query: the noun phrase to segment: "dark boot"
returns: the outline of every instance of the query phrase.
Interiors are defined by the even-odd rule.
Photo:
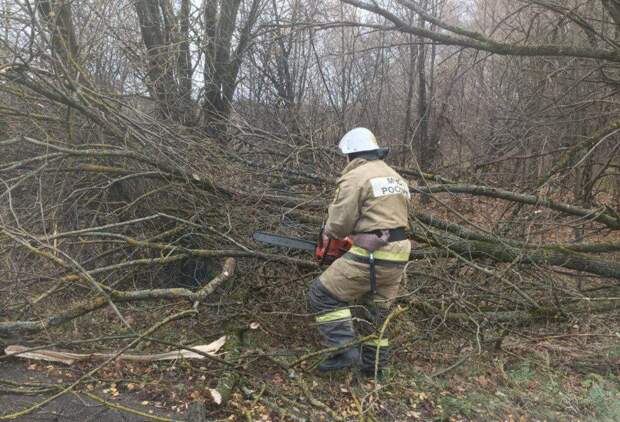
[[[316,316],[316,320],[320,332],[323,338],[322,344],[326,347],[331,348],[344,346],[353,342],[356,338],[351,315],[349,308],[342,308]],[[319,370],[324,371],[336,370],[350,367],[358,365],[360,356],[359,350],[359,346],[355,346],[339,351],[332,355],[318,366]]]
[[[375,368],[379,369],[376,376],[381,377],[383,374],[383,370],[388,367],[389,361],[390,349],[387,340],[383,339],[380,345],[377,345],[377,342],[367,343],[363,344],[361,348],[361,359],[360,370],[365,376],[374,377],[375,375]],[[377,347],[378,349],[378,365],[376,365],[377,359]]]
[[[318,367],[319,371],[325,372],[330,371],[338,370],[358,366],[360,357],[359,351],[357,347],[353,347],[337,354],[333,355],[321,363]]]

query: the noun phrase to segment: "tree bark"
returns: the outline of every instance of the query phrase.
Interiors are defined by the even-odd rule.
[[[160,2],[165,0],[136,0],[134,4],[139,20],[142,40],[146,48],[147,62],[146,69],[147,77],[146,84],[152,97],[156,99],[160,111],[163,117],[178,120],[180,116],[177,103],[179,95],[179,88],[174,75],[175,59],[169,47],[169,41],[172,37],[169,25],[165,26],[164,17],[160,8]]]
[[[616,27],[617,28],[620,28],[620,1],[616,0],[602,0],[602,3],[609,13],[615,23]],[[617,29],[616,34],[618,34],[618,29]]]
[[[191,119],[192,97],[192,90],[193,80],[192,82],[193,71],[191,59],[190,46],[190,0],[181,0],[181,8],[179,14],[179,38],[178,42],[179,48],[177,68],[179,83],[179,100],[183,108],[184,123],[192,123],[186,120]]]
[[[58,75],[63,75],[67,81],[77,82],[78,78],[83,71],[79,64],[79,48],[73,22],[71,3],[66,0],[37,0],[36,5],[39,12],[48,29],[50,36],[49,42],[51,51],[54,58],[54,69]],[[80,79],[83,83],[86,75],[81,75]]]
[[[207,122],[216,121],[227,118],[236,87],[237,79],[242,60],[249,44],[251,32],[258,17],[260,0],[252,0],[248,17],[239,32],[239,40],[236,48],[232,50],[232,38],[235,31],[241,0],[206,0],[204,15],[206,44],[205,49],[205,64],[203,70],[205,85],[205,90],[202,108]]]
[[[540,251],[532,251],[511,247],[499,242],[491,242],[476,240],[466,240],[418,230],[414,230],[414,239],[419,242],[427,243],[437,247],[446,249],[467,259],[474,259],[483,258],[504,263],[515,263],[525,265],[535,265],[556,266],[609,278],[620,280],[620,264],[610,261],[606,261],[580,255],[576,253],[563,253],[546,250]]]
[[[430,112],[428,103],[427,94],[426,61],[426,56],[427,48],[422,37],[418,37],[417,67],[418,87],[417,103],[418,125],[416,133],[416,141],[419,167],[424,171],[429,170],[432,166],[435,151],[433,146],[429,142],[429,116]],[[418,24],[421,28],[425,28],[425,23],[420,15]],[[429,1],[425,0],[423,6],[425,9]]]

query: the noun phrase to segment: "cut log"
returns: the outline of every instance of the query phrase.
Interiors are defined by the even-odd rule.
[[[31,351],[28,347],[17,345],[10,345],[4,349],[5,354],[26,359],[39,360],[54,362],[58,362],[70,365],[78,361],[89,360],[104,360],[116,355],[116,353],[92,353],[84,354],[44,349],[39,349]],[[163,353],[142,355],[128,354],[123,353],[116,358],[118,360],[145,362],[185,359],[205,359],[204,355],[188,350],[176,350]],[[224,345],[226,341],[226,336],[222,336],[217,340],[207,345],[192,346],[192,348],[202,353],[210,355],[215,355]]]

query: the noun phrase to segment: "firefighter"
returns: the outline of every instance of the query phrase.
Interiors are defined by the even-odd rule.
[[[410,194],[407,182],[395,171],[383,161],[388,152],[387,148],[380,148],[372,132],[364,128],[355,128],[344,135],[338,145],[339,151],[349,159],[338,181],[334,199],[329,207],[323,241],[351,236],[354,245],[347,253],[332,263],[325,272],[313,281],[309,290],[309,304],[326,347],[340,347],[355,341],[357,336],[355,330],[350,306],[362,299],[370,299],[368,323],[374,331],[380,330],[392,303],[398,293],[404,267],[409,258],[411,244],[404,231],[408,226],[408,206]],[[389,358],[389,342],[386,337],[342,350],[334,354],[319,365],[319,370],[328,371],[351,367],[359,367],[362,372],[368,375],[374,374],[376,364],[380,372],[386,366]]]

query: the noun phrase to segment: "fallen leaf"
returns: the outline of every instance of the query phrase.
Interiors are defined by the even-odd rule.
[[[215,389],[209,389],[209,391],[214,402],[215,403],[219,405],[222,403],[222,397],[220,393]]]

